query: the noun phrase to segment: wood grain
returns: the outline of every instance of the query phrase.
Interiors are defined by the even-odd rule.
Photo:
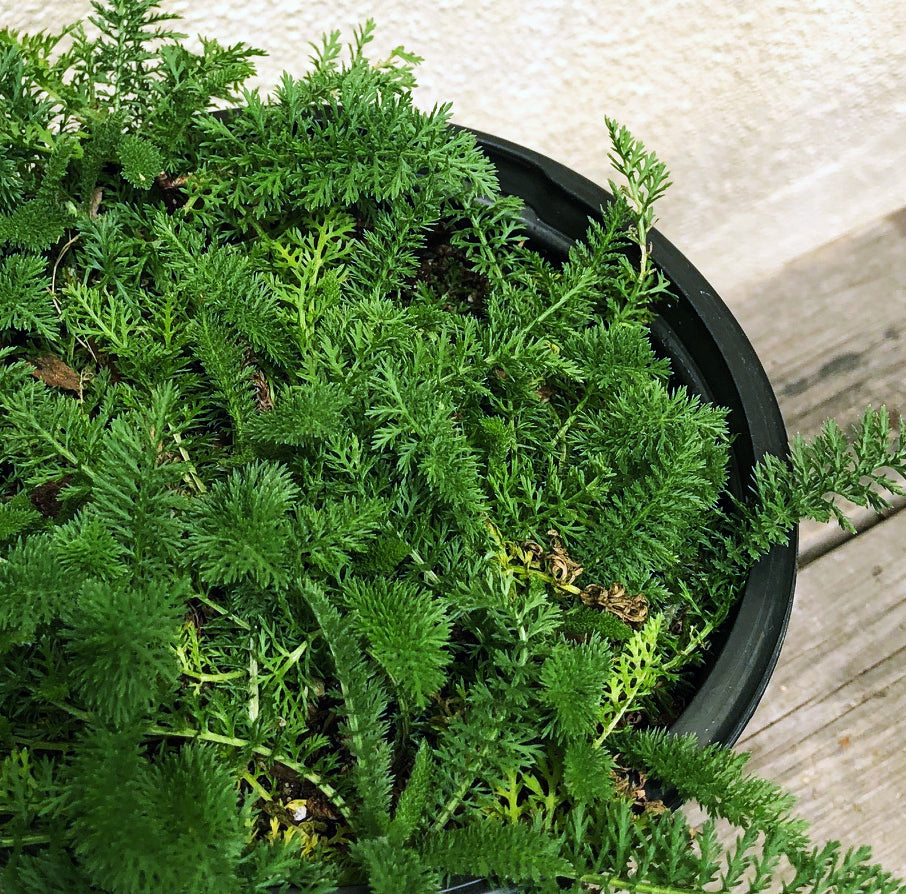
[[[753,754],[749,769],[776,782],[800,797],[799,813],[811,822],[816,839],[840,839],[845,845],[871,844],[875,857],[890,871],[906,876],[906,831],[901,820],[906,809],[906,555],[906,513],[901,512],[819,558],[801,572],[788,634],[779,663],[764,698],[737,747]]]
[[[898,498],[893,513],[882,519],[859,507],[845,507],[861,533],[852,538],[833,524],[804,523],[800,530],[800,571],[789,631],[778,666],[763,699],[736,748],[753,754],[748,768],[799,796],[799,813],[811,822],[815,840],[838,839],[846,846],[871,845],[876,859],[890,871],[906,877],[906,692],[906,500]],[[775,388],[788,431],[813,437],[828,416],[846,429],[859,419],[866,404],[887,404],[896,420],[906,417],[906,213],[905,209],[794,261],[775,274],[723,295],[755,347]],[[698,807],[684,808],[693,824],[704,818]]]
[[[832,417],[845,427],[857,420],[865,403],[903,409],[906,399],[906,208],[899,212],[791,262],[773,276],[747,285],[724,297],[751,340],[772,381],[789,431],[814,436],[825,418]]]
[[[886,404],[895,418],[906,413],[906,208],[795,260],[770,277],[750,283],[722,296],[748,334],[775,388],[788,431],[814,437],[826,417],[834,418],[845,430],[859,419],[865,406]],[[800,551],[806,562],[837,545],[845,538],[835,524],[824,525],[808,522],[800,530]],[[853,508],[852,516],[860,528],[869,524],[872,514]]]

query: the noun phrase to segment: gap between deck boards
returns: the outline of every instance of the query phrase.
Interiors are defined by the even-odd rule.
[[[841,840],[846,848],[868,843],[887,870],[906,877],[906,825],[901,821],[906,807],[906,616],[906,512],[900,511],[811,561],[799,576],[790,623],[780,659],[763,698],[735,749],[752,754],[746,770],[776,783],[799,798],[796,813],[810,822],[814,841]],[[695,804],[683,808],[690,822],[698,826],[705,816]],[[727,844],[736,837],[732,829],[722,828],[721,839]]]
[[[840,528],[836,522],[825,524],[814,522],[807,522],[800,526],[800,542],[798,558],[798,569],[803,569],[831,551],[840,547],[884,521],[906,510],[906,497],[896,496],[891,499],[891,508],[880,515],[864,507],[853,507],[846,513],[856,528],[856,532],[852,533]]]

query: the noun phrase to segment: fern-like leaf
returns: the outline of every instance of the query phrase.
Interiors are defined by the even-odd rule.
[[[423,741],[417,752],[407,784],[398,801],[394,817],[389,829],[388,836],[393,842],[406,843],[421,821],[427,804],[433,773],[433,753],[429,745]]]
[[[53,343],[59,340],[60,321],[50,293],[51,281],[47,274],[43,258],[29,255],[11,254],[0,259],[0,329],[13,329],[40,334]]]
[[[595,638],[586,643],[575,645],[563,643],[557,644],[541,669],[540,679],[543,687],[541,694],[541,700],[553,710],[556,720],[551,726],[553,732],[567,738],[591,734],[602,717],[602,702],[605,692],[605,685],[610,674],[611,655],[608,648],[599,640]]]
[[[417,852],[394,843],[386,837],[361,840],[354,847],[354,853],[365,869],[368,880],[369,890],[375,894],[397,894],[404,891],[408,894],[438,894],[440,880],[437,871],[425,865]]]
[[[390,747],[386,740],[387,722],[384,716],[388,703],[387,694],[362,657],[360,648],[349,623],[333,606],[322,588],[307,580],[301,586],[302,593],[313,612],[331,650],[344,702],[343,710],[350,749],[356,761],[352,775],[361,807],[356,816],[348,818],[364,837],[386,834],[390,825]]]
[[[572,865],[560,853],[559,843],[556,838],[539,830],[521,824],[507,825],[484,823],[479,826],[470,826],[438,832],[427,840],[421,851],[426,863],[451,874],[476,874],[483,877],[492,877],[514,883],[549,883],[548,890],[556,890],[555,879],[560,876],[572,877],[574,871]]]
[[[287,543],[291,530],[289,513],[298,496],[298,489],[285,468],[275,463],[255,462],[232,472],[226,481],[217,483],[205,497],[196,501],[189,517],[189,534],[187,554],[194,562],[202,579],[214,585],[232,584],[249,579],[264,588],[284,586],[287,579]]]
[[[367,641],[370,655],[386,672],[406,709],[424,707],[429,695],[439,690],[445,679],[444,670],[451,657],[445,648],[450,637],[450,625],[442,603],[428,590],[410,581],[399,581],[350,579],[344,589],[344,594]]]
[[[82,588],[77,598],[64,614],[67,625],[62,639],[69,656],[68,669],[76,691],[103,722],[121,728],[141,719],[175,683],[177,671],[174,649],[187,588],[178,581],[151,581],[133,588],[124,582],[112,583],[89,581]]]
[[[723,746],[715,745],[700,749],[694,736],[672,736],[664,730],[622,732],[617,735],[616,743],[622,753],[663,783],[675,787],[683,799],[699,801],[712,815],[720,816],[744,829],[783,831],[788,848],[797,849],[804,845],[805,822],[790,817],[795,798],[768,781],[747,774],[743,771],[749,755],[735,753]]]
[[[122,164],[123,177],[134,186],[140,189],[149,189],[163,170],[164,164],[163,158],[159,150],[146,140],[138,136],[130,134],[124,136],[119,143],[118,152],[119,159]]]

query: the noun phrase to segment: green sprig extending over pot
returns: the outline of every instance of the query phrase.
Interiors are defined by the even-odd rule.
[[[0,712],[0,840],[4,891],[254,891],[293,885],[310,894],[364,881],[376,892],[435,892],[449,874],[491,876],[536,891],[761,890],[783,865],[796,877],[785,890],[900,890],[862,851],[810,850],[788,795],[744,773],[745,758],[649,729],[682,698],[683,670],[700,659],[754,563],[802,517],[836,515],[833,493],[880,508],[874,484],[900,491],[878,468],[906,468],[905,440],[891,442],[886,412],[868,412],[852,440],[830,425],[812,444],[794,443],[791,463],[768,457],[756,470],[751,501],[735,502],[724,492],[729,444],[725,411],[675,386],[649,339],[650,304],[669,288],[647,252],[654,202],[668,185],[665,167],[623,128],[608,121],[615,166],[627,181],[562,266],[549,263],[526,243],[518,201],[499,194],[494,169],[468,132],[449,128],[449,107],[421,113],[412,104],[414,57],[399,49],[379,65],[367,61],[368,23],[345,53],[336,33],[322,41],[303,80],[286,75],[270,101],[243,88],[258,50],[203,40],[200,53],[187,50],[152,0],[94,2],[95,38],[76,25],[59,36],[0,33],[0,445]],[[645,798],[635,773],[650,774],[706,808],[712,820],[693,834],[681,815]],[[718,817],[741,830],[729,851],[715,837]]]

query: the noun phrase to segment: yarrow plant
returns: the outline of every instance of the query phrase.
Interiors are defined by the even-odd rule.
[[[756,561],[803,517],[841,517],[833,494],[881,508],[876,485],[900,492],[882,468],[906,472],[906,439],[891,440],[886,412],[869,410],[851,439],[830,423],[813,443],[794,442],[790,461],[768,457],[757,468],[747,501],[727,494],[728,414],[678,385],[650,342],[651,304],[670,287],[648,257],[654,203],[668,185],[665,167],[623,128],[608,120],[614,166],[625,181],[561,266],[527,243],[518,200],[500,194],[493,167],[468,132],[449,127],[449,106],[422,113],[412,105],[415,57],[399,49],[377,64],[366,58],[370,22],[346,49],[334,33],[317,46],[304,79],[285,75],[271,98],[244,88],[258,50],[206,40],[190,52],[152,0],[94,0],[90,34],[79,24],[56,36],[0,32],[0,689],[0,862],[4,892],[327,892],[362,883],[378,894],[430,894],[463,874],[518,885],[521,891],[760,891],[782,879],[785,891],[906,891],[861,851],[810,845],[788,795],[744,772],[745,757],[660,731],[682,703],[684,672],[701,660]],[[711,818],[699,829],[641,790],[646,776],[701,804]],[[719,843],[718,819],[738,828],[732,845]]]

